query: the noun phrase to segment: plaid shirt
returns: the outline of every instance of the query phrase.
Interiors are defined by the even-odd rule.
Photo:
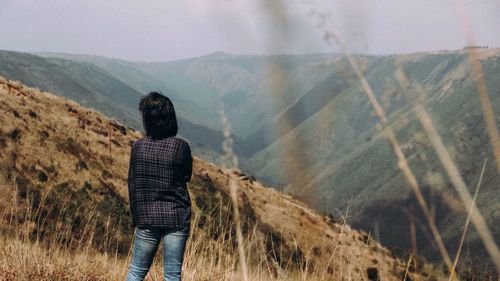
[[[132,144],[128,176],[128,186],[130,207],[132,216],[132,226],[140,227],[145,226],[151,227],[182,228],[189,226],[191,215],[191,200],[187,188],[187,182],[191,179],[192,171],[192,159],[190,147],[187,141],[174,136],[159,140],[154,140],[149,137],[143,137]]]

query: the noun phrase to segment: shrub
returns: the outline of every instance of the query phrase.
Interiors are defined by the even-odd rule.
[[[46,182],[48,179],[48,175],[43,171],[39,170],[38,173],[38,179],[42,182]]]
[[[89,158],[90,157],[90,153],[82,146],[78,143],[73,139],[73,138],[69,137],[67,138],[59,141],[56,146],[59,149],[66,153],[68,153],[78,158],[83,157]]]
[[[88,170],[88,166],[87,166],[86,162],[80,159],[76,165],[76,169],[79,170],[84,170],[82,169]]]
[[[9,135],[12,140],[17,141],[21,138],[22,132],[20,129],[16,128],[12,130]]]

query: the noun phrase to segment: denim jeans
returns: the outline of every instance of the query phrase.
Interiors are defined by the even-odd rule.
[[[157,228],[139,228],[135,227],[134,241],[132,251],[132,259],[127,276],[126,281],[134,281],[143,280],[146,276],[150,268],[159,244],[163,237],[163,259],[164,281],[181,281],[181,271],[183,262],[186,243],[189,233],[189,227],[179,230],[173,230]]]

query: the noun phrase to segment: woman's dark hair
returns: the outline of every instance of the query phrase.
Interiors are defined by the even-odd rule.
[[[150,92],[150,93],[142,97],[139,104],[139,111],[141,112],[142,116],[143,125],[147,136],[149,136],[154,139],[160,139],[177,135],[178,128],[174,106],[169,98],[157,92]]]

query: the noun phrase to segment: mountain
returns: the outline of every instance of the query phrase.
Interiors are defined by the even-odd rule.
[[[3,245],[0,274],[10,280],[33,279],[41,280],[78,279],[84,275],[95,280],[124,279],[132,235],[126,183],[130,145],[143,134],[89,108],[83,107],[73,101],[28,87],[20,83],[0,78],[0,190],[3,194],[0,204],[0,240]],[[421,263],[409,271],[406,263],[373,239],[368,233],[357,230],[319,214],[288,194],[281,193],[257,181],[238,170],[221,168],[194,156],[194,175],[188,185],[193,204],[193,226],[186,256],[186,275],[195,274],[197,280],[207,274],[218,274],[218,280],[235,280],[237,267],[237,257],[235,229],[236,219],[231,207],[229,182],[234,180],[238,187],[237,201],[248,260],[252,276],[259,279],[268,275],[281,280],[301,280],[305,275],[310,280],[338,280],[346,276],[353,280],[401,280],[405,275],[409,278],[443,278],[442,274],[429,264]],[[25,252],[30,252],[30,258],[20,263]],[[158,268],[154,269],[152,274],[158,274]]]
[[[186,118],[192,121],[196,120],[201,125],[220,131],[223,127],[220,121],[219,108],[223,105],[227,115],[231,121],[233,129],[233,136],[242,139],[261,128],[254,123],[270,122],[276,114],[319,82],[327,77],[331,70],[319,63],[338,60],[336,54],[326,54],[295,56],[288,56],[282,55],[268,56],[235,55],[218,52],[212,54],[196,58],[167,62],[132,62],[95,56],[74,55],[46,53],[39,54],[49,59],[54,58],[61,58],[83,63],[91,63],[113,75],[137,90],[143,92],[159,89],[171,95],[176,100],[176,105]],[[272,94],[276,90],[274,83],[278,80],[282,81],[283,101],[274,100]],[[137,77],[142,77],[142,81],[151,81],[148,83],[136,83]]]
[[[317,209],[330,213],[351,211],[351,224],[374,233],[379,232],[380,241],[396,247],[407,249],[411,247],[411,219],[416,216],[418,250],[426,256],[439,259],[439,253],[413,195],[398,167],[398,162],[381,130],[377,127],[378,121],[366,96],[360,88],[359,82],[355,81],[340,94],[332,94],[332,101],[275,142],[252,157],[247,169],[274,184],[281,185],[285,190],[294,191],[287,179],[296,174],[296,178],[307,178],[309,182],[298,188],[306,194],[302,199]],[[466,210],[459,201],[456,194],[427,137],[411,109],[411,104],[395,77],[397,61],[404,61],[404,69],[413,85],[425,89],[424,104],[460,171],[471,193],[475,191],[483,163],[487,159],[485,172],[477,201],[478,206],[495,238],[500,237],[500,200],[498,189],[500,178],[496,167],[468,57],[464,51],[365,58],[365,76],[388,115],[390,123],[415,175],[435,213],[435,219],[450,253],[456,253],[466,216]],[[495,112],[500,112],[500,81],[496,78],[500,73],[500,49],[483,49],[479,51],[487,85]],[[486,262],[491,261],[476,231],[471,227],[466,240],[473,260]],[[281,169],[275,167],[289,167],[296,158],[290,157],[290,153],[305,148],[296,146],[297,139],[307,146],[307,156],[304,171]],[[331,82],[339,77],[333,76]]]
[[[439,260],[438,252],[422,215],[397,165],[397,161],[379,126],[379,120],[345,56],[338,54],[285,55],[262,56],[238,55],[217,52],[206,56],[169,62],[131,62],[94,56],[59,54],[40,54],[39,60],[70,61],[75,64],[90,65],[140,93],[159,88],[172,97],[179,115],[187,120],[181,127],[189,128],[190,134],[180,133],[195,144],[195,153],[204,159],[221,164],[222,123],[219,111],[222,107],[230,123],[234,147],[242,170],[277,188],[294,194],[318,211],[335,216],[349,212],[349,223],[376,235],[384,244],[403,249],[411,249],[411,224],[416,223],[417,251],[427,257]],[[488,158],[477,203],[495,237],[500,237],[498,174],[496,170],[466,49],[410,54],[376,56],[354,55],[355,59],[384,109],[414,173],[436,215],[435,219],[450,253],[455,253],[465,220],[464,207],[457,204],[456,195],[426,136],[411,110],[411,103],[394,75],[398,66],[402,62],[412,85],[423,88],[425,95],[422,99],[471,192],[475,189],[484,160]],[[477,48],[495,113],[500,111],[499,89],[500,49]],[[475,230],[471,229],[466,237],[470,256],[475,260],[488,261],[484,248]],[[29,77],[29,71],[25,71],[15,79],[25,82],[23,75]],[[135,104],[130,104],[124,112],[135,110]],[[75,78],[88,80],[81,74]],[[0,72],[5,68],[2,61]]]
[[[142,128],[138,108],[138,103],[141,96],[149,91],[139,86],[147,83],[143,80],[149,81],[152,90],[165,89],[155,87],[154,79],[132,68],[126,68],[127,63],[116,60],[112,60],[117,64],[112,66],[113,72],[108,71],[100,65],[89,62],[79,62],[62,58],[45,58],[29,54],[9,51],[0,51],[0,74],[44,91],[52,92],[71,99],[104,113],[122,122],[127,126],[137,129]],[[197,152],[219,155],[222,151],[221,145],[223,138],[222,133],[187,120],[181,108],[178,120],[180,128],[179,133],[192,141]],[[172,100],[177,105],[183,102],[177,102],[178,96],[172,96]],[[125,84],[120,78],[126,80]]]
[[[159,73],[168,80],[170,76],[183,77],[170,82],[184,92],[194,96],[191,100],[201,99],[200,105],[209,105],[219,99],[217,94],[183,88],[186,83],[216,89],[221,96],[238,89],[242,100],[235,104],[223,101],[224,105],[234,111],[228,113],[234,134],[242,139],[239,156],[243,168],[264,181],[289,192],[302,195],[301,199],[317,210],[336,215],[350,210],[352,224],[378,235],[380,240],[389,245],[405,249],[411,248],[411,221],[413,216],[417,225],[416,237],[418,252],[439,261],[440,256],[423,216],[397,165],[397,160],[378,126],[380,122],[345,57],[337,54],[301,56],[242,56],[226,54],[216,54],[188,60],[158,64],[158,69],[150,67],[150,73]],[[465,209],[458,201],[457,196],[428,139],[412,112],[410,99],[402,90],[396,75],[397,65],[402,64],[412,84],[425,92],[424,103],[472,193],[478,181],[484,160],[493,156],[486,131],[476,87],[473,78],[467,50],[380,56],[357,55],[355,59],[361,66],[368,82],[383,105],[391,124],[428,201],[435,211],[435,219],[451,255],[456,252],[465,220]],[[478,197],[478,206],[495,238],[500,236],[498,183],[500,179],[491,158],[486,164],[485,174]],[[499,81],[496,77],[500,74],[500,49],[478,49],[495,112],[500,112]],[[489,258],[477,233],[471,228],[467,237],[471,258],[487,263]],[[294,178],[301,184],[302,177],[311,181],[294,188]]]

